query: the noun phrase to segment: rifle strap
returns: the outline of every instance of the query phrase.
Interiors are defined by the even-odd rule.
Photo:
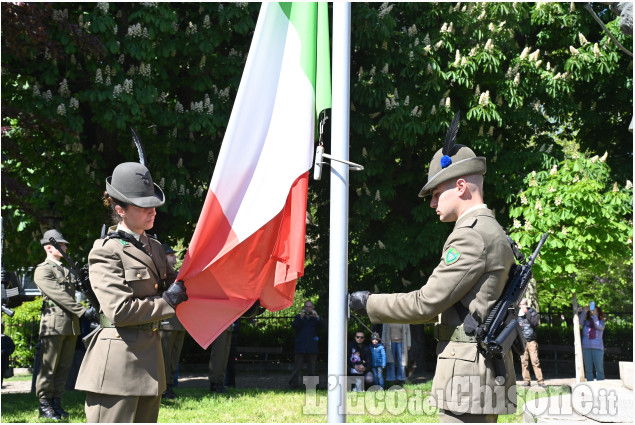
[[[142,242],[138,240],[133,236],[123,231],[119,230],[107,234],[106,239],[114,238],[121,239],[130,243],[137,248],[146,254],[151,260],[156,270],[153,270],[150,266],[149,269],[154,275],[159,284],[162,280],[160,277],[160,269],[155,261],[153,256],[147,250]],[[141,261],[140,259],[137,260]]]
[[[464,332],[468,335],[473,335],[476,329],[479,325],[478,321],[460,301],[459,301],[453,305],[459,317],[463,323],[463,328]]]

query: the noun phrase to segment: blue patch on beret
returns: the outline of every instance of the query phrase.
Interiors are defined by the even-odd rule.
[[[447,155],[443,155],[440,161],[441,166],[443,169],[449,166],[452,162],[451,158]]]

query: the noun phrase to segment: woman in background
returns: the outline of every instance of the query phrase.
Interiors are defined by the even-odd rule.
[[[585,377],[589,381],[593,381],[593,369],[595,368],[596,377],[597,381],[605,379],[603,363],[604,352],[603,335],[605,324],[603,311],[592,302],[590,306],[586,306],[579,314],[580,323],[583,325],[582,336],[582,347]]]

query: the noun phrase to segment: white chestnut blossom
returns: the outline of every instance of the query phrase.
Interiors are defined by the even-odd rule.
[[[526,46],[521,53],[520,58],[522,60],[526,59],[529,53],[530,49],[530,47]]]

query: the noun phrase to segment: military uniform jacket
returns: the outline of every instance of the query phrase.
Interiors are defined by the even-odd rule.
[[[409,293],[389,294],[373,294],[368,298],[367,311],[372,323],[434,323],[440,313],[439,324],[448,327],[462,327],[462,318],[453,306],[459,301],[482,322],[501,295],[511,267],[515,262],[508,238],[494,217],[491,211],[485,208],[477,208],[466,213],[456,222],[452,232],[446,241],[440,262],[424,286],[420,289]],[[432,392],[439,408],[463,413],[482,414],[506,414],[516,411],[516,396],[515,387],[508,391],[516,383],[511,350],[504,359],[508,375],[504,385],[495,385],[494,365],[477,352],[476,343],[446,341],[440,340],[437,347],[438,358]]]
[[[157,330],[160,321],[174,315],[175,311],[158,293],[158,278],[174,281],[174,271],[168,264],[161,242],[148,237],[149,245],[146,249],[153,257],[123,239],[108,238],[96,240],[89,256],[89,272],[91,284],[100,304],[102,313],[115,327],[101,328],[89,342],[77,379],[76,389],[103,394],[127,396],[159,396],[166,389],[164,359],[162,353],[160,336]]]
[[[84,313],[86,309],[83,305],[76,301],[75,296],[77,278],[68,267],[56,264],[52,259],[47,259],[37,266],[34,273],[34,281],[42,293],[43,299],[43,307],[40,325],[40,336],[67,335],[77,335],[81,334],[79,319]]]

